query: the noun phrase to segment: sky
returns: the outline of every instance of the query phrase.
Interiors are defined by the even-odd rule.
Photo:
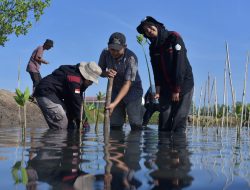
[[[98,62],[101,51],[106,48],[109,37],[113,32],[120,32],[124,33],[127,39],[128,48],[132,50],[137,55],[139,67],[138,69],[142,79],[143,88],[145,93],[149,85],[146,63],[141,46],[137,43],[136,38],[137,33],[136,28],[142,19],[147,16],[151,16],[164,24],[168,30],[179,32],[185,43],[187,50],[187,54],[193,70],[195,85],[194,101],[198,103],[200,94],[201,87],[204,87],[209,75],[211,79],[210,85],[212,85],[212,80],[216,78],[219,104],[223,102],[223,88],[224,68],[226,57],[226,52],[225,43],[227,42],[229,46],[230,61],[232,74],[233,84],[236,94],[236,99],[241,102],[243,89],[245,68],[247,53],[250,49],[250,27],[249,23],[250,15],[250,0],[211,0],[207,1],[193,0],[184,1],[178,0],[157,0],[153,1],[131,0],[121,1],[109,0],[103,1],[99,0],[52,0],[50,6],[45,9],[44,13],[39,21],[33,24],[27,35],[16,37],[14,34],[9,36],[10,40],[5,45],[5,47],[0,47],[0,89],[10,90],[14,92],[17,87],[18,68],[20,64],[21,74],[21,80],[20,87],[23,91],[26,87],[32,88],[32,82],[29,75],[25,70],[30,56],[32,52],[38,45],[42,45],[47,38],[54,40],[54,47],[48,51],[44,51],[44,59],[49,60],[49,65],[42,64],[41,69],[41,74],[43,77],[49,74],[61,65],[73,65],[83,61],[93,61]],[[86,96],[95,96],[99,91],[106,93],[107,82],[107,78],[100,78],[98,86],[94,84],[86,90]],[[250,81],[248,81],[246,94],[248,103],[250,100]],[[229,90],[228,97],[230,103],[231,94]],[[148,46],[145,46],[148,58]]]

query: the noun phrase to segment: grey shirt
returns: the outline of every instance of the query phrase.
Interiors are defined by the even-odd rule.
[[[138,61],[136,56],[132,51],[127,48],[125,50],[124,56],[118,60],[115,60],[107,49],[104,49],[101,54],[99,60],[99,66],[103,69],[101,70],[105,71],[109,69],[113,69],[117,71],[117,75],[114,78],[112,93],[112,101],[113,101],[120,91],[125,81],[131,81],[131,86],[127,94],[123,99],[124,103],[129,103],[127,102],[133,101],[143,96],[143,91],[140,77],[138,71]]]

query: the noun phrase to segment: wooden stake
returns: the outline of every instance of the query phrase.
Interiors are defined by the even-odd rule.
[[[113,86],[113,82],[114,78],[108,78],[108,82],[107,86],[106,95],[105,108],[110,105],[111,101],[112,90]],[[104,130],[104,135],[105,135],[109,134],[110,124],[110,110],[104,109],[105,110],[104,113],[104,127],[103,132]]]

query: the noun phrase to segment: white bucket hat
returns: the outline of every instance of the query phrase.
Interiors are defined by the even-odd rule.
[[[91,61],[92,62],[80,62],[80,64],[79,68],[80,72],[85,79],[92,81],[97,84],[98,84],[98,77],[101,75],[102,71],[102,70],[95,62]]]

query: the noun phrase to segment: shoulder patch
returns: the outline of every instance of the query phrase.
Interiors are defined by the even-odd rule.
[[[69,82],[73,82],[80,83],[81,78],[79,76],[69,75],[68,74],[67,79]]]
[[[181,49],[181,45],[180,44],[176,44],[175,46],[175,50],[180,51]]]

